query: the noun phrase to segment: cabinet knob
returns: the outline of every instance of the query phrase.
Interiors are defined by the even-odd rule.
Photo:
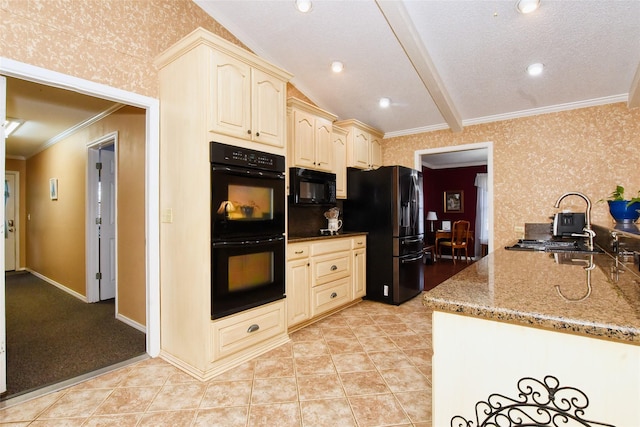
[[[337,270],[337,266],[336,265],[332,265],[330,268],[331,271],[333,271]]]
[[[332,299],[337,297],[338,296],[337,293],[333,292],[330,296],[331,299],[332,297]]]
[[[251,333],[259,330],[259,326],[260,325],[254,324],[247,329],[247,333]]]
[[[259,137],[260,135],[260,133],[258,132],[256,132],[256,137]]]
[[[247,134],[251,135],[250,134],[252,133],[251,130],[247,130]]]

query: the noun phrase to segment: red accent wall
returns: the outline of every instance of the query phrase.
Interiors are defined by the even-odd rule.
[[[471,229],[475,230],[476,210],[476,200],[477,190],[474,184],[477,173],[487,173],[487,165],[455,168],[441,169],[430,169],[423,166],[423,181],[424,211],[425,219],[428,211],[435,211],[438,218],[434,223],[434,229],[441,228],[442,220],[448,220],[452,222],[459,220],[468,220],[471,224]],[[458,191],[463,191],[463,213],[444,212],[444,191]],[[425,230],[428,241],[433,242],[433,236],[430,232],[430,222],[425,220]],[[472,256],[473,250],[471,250],[469,255]]]

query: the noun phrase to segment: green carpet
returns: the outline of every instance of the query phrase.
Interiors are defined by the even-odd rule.
[[[7,352],[7,392],[0,397],[3,400],[127,360],[145,353],[145,334],[115,318],[115,299],[89,305],[25,271],[6,275],[6,330]]]

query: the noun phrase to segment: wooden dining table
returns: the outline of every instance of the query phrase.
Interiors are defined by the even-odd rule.
[[[436,230],[435,235],[435,250],[434,261],[439,253],[439,240],[442,239],[450,240],[452,236],[452,230]],[[467,235],[467,239],[472,242],[474,241],[474,234],[473,230],[469,230]]]

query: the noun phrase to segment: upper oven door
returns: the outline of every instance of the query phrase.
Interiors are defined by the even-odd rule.
[[[211,176],[212,212],[212,241],[250,237],[271,236],[282,235],[285,231],[285,183],[284,174],[280,173],[225,166],[219,166],[213,163]]]

